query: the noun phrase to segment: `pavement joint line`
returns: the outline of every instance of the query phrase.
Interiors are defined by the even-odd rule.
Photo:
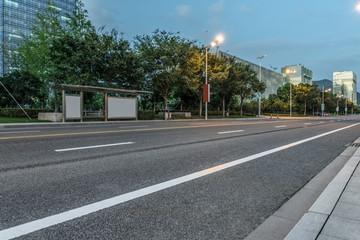
[[[225,124],[221,124],[203,125],[189,126],[167,127],[156,128],[136,129],[118,130],[108,131],[86,132],[73,133],[53,134],[35,135],[25,136],[5,137],[1,137],[0,140],[18,139],[33,138],[49,137],[66,136],[84,135],[95,134],[113,133],[134,132],[147,131],[168,130],[178,129],[197,128],[213,127],[228,126],[234,126],[251,125],[255,125],[261,123],[270,123],[268,122],[256,122],[248,123],[238,122],[240,123],[232,124],[227,123]]]
[[[71,151],[87,149],[98,148],[105,147],[116,146],[125,145],[134,144],[134,142],[125,142],[121,143],[118,143],[102,145],[98,145],[82,147],[73,148],[61,149],[55,150],[55,152],[62,152]]]
[[[100,201],[60,213],[40,219],[6,229],[0,230],[0,239],[10,239],[23,236],[27,234],[53,226],[62,223],[88,215],[120,204],[164,190],[202,177],[251,161],[298,145],[323,137],[331,134],[351,128],[360,124],[360,123],[357,123],[308,138],[285,145],[249,156],[203,170],[157,184],[137,190]]]

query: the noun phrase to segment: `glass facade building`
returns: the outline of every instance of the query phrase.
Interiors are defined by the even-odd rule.
[[[284,77],[283,75],[279,73],[266,68],[262,66],[261,69],[261,81],[265,83],[266,84],[266,88],[265,92],[260,96],[263,98],[268,98],[270,94],[276,94],[279,87],[281,87],[284,83]],[[247,61],[224,52],[220,51],[221,54],[228,57],[235,57],[236,61],[245,64],[250,65],[250,68],[254,71],[258,73],[258,77],[259,79],[260,71],[260,65]]]
[[[48,8],[49,4],[49,0],[0,0],[1,7],[0,10],[0,34],[1,44],[0,75],[12,70],[11,66],[8,65],[5,57],[7,52],[17,46],[17,43],[22,41],[22,34],[27,35],[27,37],[30,33],[30,29],[36,18],[36,13],[40,10],[44,10]],[[75,8],[75,0],[52,0],[53,5],[50,5],[61,13],[61,21],[65,22],[66,18],[66,13],[72,13]]]
[[[281,72],[286,76],[286,82],[290,82],[294,85],[297,85],[301,83],[307,83],[311,85],[312,85],[313,81],[313,73],[311,70],[300,64],[298,65],[294,65],[286,66],[281,68]],[[293,73],[289,73],[288,71],[289,70]]]
[[[333,94],[336,94],[338,97],[342,96],[347,99],[348,99],[352,102],[357,105],[357,77],[355,73],[351,71],[345,71],[341,72],[334,72],[333,75]]]

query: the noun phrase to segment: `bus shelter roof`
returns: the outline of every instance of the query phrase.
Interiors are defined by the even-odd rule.
[[[109,88],[100,87],[90,86],[74,85],[62,84],[57,84],[59,85],[55,85],[53,88],[57,90],[74,91],[93,92],[111,93],[118,94],[138,95],[142,95],[151,94],[154,92],[148,91],[126,90],[123,89]]]

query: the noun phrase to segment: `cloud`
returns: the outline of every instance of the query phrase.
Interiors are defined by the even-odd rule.
[[[116,24],[116,20],[114,16],[116,16],[117,15],[116,10],[112,9],[106,4],[109,3],[105,0],[88,0],[86,1],[85,2],[85,8],[88,10],[89,16],[91,20],[95,25],[96,26],[108,25],[112,25]]]
[[[245,4],[241,4],[243,5],[240,5],[239,10],[240,8],[240,11],[248,14],[252,14],[253,13]]]
[[[209,22],[211,26],[216,28],[217,27],[221,24],[222,18],[224,11],[224,6],[223,1],[220,1],[215,3],[209,7]]]
[[[176,12],[178,17],[187,17],[191,15],[192,15],[193,11],[192,7],[188,5],[180,5],[176,7]]]

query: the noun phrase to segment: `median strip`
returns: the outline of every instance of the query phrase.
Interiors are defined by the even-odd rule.
[[[135,142],[126,142],[122,143],[118,143],[102,145],[89,146],[83,147],[73,148],[63,149],[55,150],[56,152],[60,152],[71,151],[78,150],[89,149],[96,148],[107,147],[123,145],[133,144]]]

